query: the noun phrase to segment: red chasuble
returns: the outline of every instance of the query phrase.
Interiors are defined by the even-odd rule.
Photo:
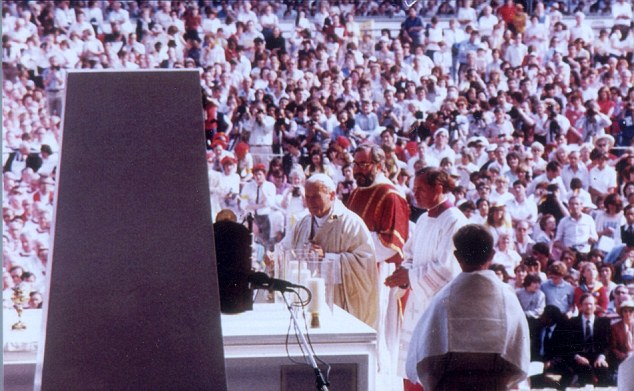
[[[395,250],[397,254],[386,261],[387,262],[400,263],[403,258],[403,247],[408,237],[409,227],[409,215],[410,211],[407,202],[391,184],[378,184],[366,188],[358,187],[351,194],[347,207],[361,217],[370,231],[378,233],[379,239],[384,246]]]

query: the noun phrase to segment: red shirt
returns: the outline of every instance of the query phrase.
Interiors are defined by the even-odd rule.
[[[515,4],[509,5],[505,4],[499,8],[498,9],[498,13],[502,19],[503,19],[506,24],[509,24],[513,22],[516,12],[516,8]]]

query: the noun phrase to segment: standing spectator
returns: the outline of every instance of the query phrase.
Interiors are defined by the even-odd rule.
[[[510,63],[513,68],[521,66],[524,61],[524,57],[528,54],[528,49],[526,45],[522,43],[522,33],[517,32],[511,42],[511,44],[506,50],[504,56],[504,60]]]
[[[31,152],[29,144],[25,142],[22,142],[17,151],[9,153],[7,159],[3,168],[3,172],[11,172],[18,178],[22,176],[22,173],[25,169],[30,168],[35,172],[42,166],[42,159],[37,153]]]
[[[589,180],[588,175],[588,171],[584,163],[579,161],[579,150],[574,149],[569,152],[568,157],[568,164],[564,166],[561,172],[562,180],[568,192],[572,191],[571,186],[571,180],[574,178],[578,178],[581,180],[583,189],[587,189]]]
[[[523,258],[532,253],[532,247],[536,242],[531,238],[530,233],[530,223],[524,220],[516,221],[515,229],[514,242],[514,246],[516,250]]]
[[[599,280],[605,288],[608,296],[608,298],[613,296],[614,290],[618,285],[613,281],[614,273],[614,268],[611,264],[603,263],[603,262],[598,265],[599,273]],[[608,311],[609,309],[609,303],[608,305]]]
[[[546,172],[534,178],[530,184],[527,189],[527,194],[535,194],[537,185],[543,182],[550,184],[558,185],[559,190],[561,199],[566,199],[567,193],[566,188],[564,184],[560,175],[561,171],[561,164],[555,161],[549,161],[546,166]]]
[[[359,113],[355,116],[355,124],[362,131],[365,138],[375,136],[374,132],[375,133],[379,127],[379,123],[377,115],[373,112],[373,108],[371,103],[369,99],[364,99],[361,103],[361,109]]]
[[[49,114],[61,116],[63,112],[63,100],[65,85],[65,71],[60,67],[57,55],[52,55],[49,59],[49,67],[45,69],[42,75],[47,99]]]
[[[401,30],[406,41],[410,43],[414,46],[418,46],[422,44],[422,39],[423,21],[417,14],[416,7],[412,7],[408,10],[407,17],[401,26]]]
[[[578,119],[575,125],[575,128],[579,134],[580,139],[584,142],[588,142],[600,136],[605,136],[605,129],[611,126],[612,122],[606,114],[602,113],[599,104],[595,101],[587,101],[585,115]]]
[[[618,0],[611,5],[612,18],[614,19],[614,24],[618,29],[623,37],[626,37],[630,30],[630,26],[632,21],[633,14],[632,13],[632,5],[631,0]]]
[[[249,141],[250,149],[256,163],[263,163],[269,160],[273,152],[272,148],[273,142],[273,131],[275,123],[275,119],[271,117],[267,114],[263,105],[261,104],[255,104],[251,110],[252,112],[250,121],[248,123],[247,128],[251,130]]]
[[[265,40],[268,42],[273,35],[274,28],[280,25],[277,15],[273,14],[273,9],[271,5],[267,4],[264,9],[264,13],[260,16],[260,20],[259,22],[262,28],[261,30]]]
[[[426,156],[428,156],[439,162],[444,158],[448,158],[452,162],[454,162],[456,157],[455,152],[448,144],[449,138],[449,131],[445,128],[438,128],[433,135],[433,144],[428,148],[426,152]]]
[[[253,166],[253,180],[246,183],[243,188],[241,193],[242,203],[242,209],[253,212],[257,229],[257,235],[261,243],[268,248],[270,246],[271,230],[271,223],[269,217],[273,205],[275,200],[276,189],[274,184],[266,180],[266,166],[260,163]]]

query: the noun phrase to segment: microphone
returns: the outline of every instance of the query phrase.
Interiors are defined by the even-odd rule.
[[[278,291],[283,292],[292,291],[293,288],[301,288],[305,289],[303,286],[297,285],[285,280],[277,279],[269,277],[266,273],[260,272],[254,272],[248,276],[248,281],[252,286],[253,289],[266,289],[270,291]]]

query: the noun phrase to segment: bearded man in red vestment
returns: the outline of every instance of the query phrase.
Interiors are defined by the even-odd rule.
[[[381,147],[374,145],[362,144],[354,151],[353,173],[358,186],[350,195],[347,207],[361,217],[370,231],[375,245],[377,265],[379,272],[379,281],[383,281],[399,266],[403,259],[403,247],[409,235],[409,206],[406,200],[384,174],[385,154]],[[388,389],[394,383],[399,381],[396,375],[396,366],[398,350],[401,308],[399,304],[398,289],[392,289],[382,284],[379,295],[379,327],[377,331],[379,350],[377,389]]]

